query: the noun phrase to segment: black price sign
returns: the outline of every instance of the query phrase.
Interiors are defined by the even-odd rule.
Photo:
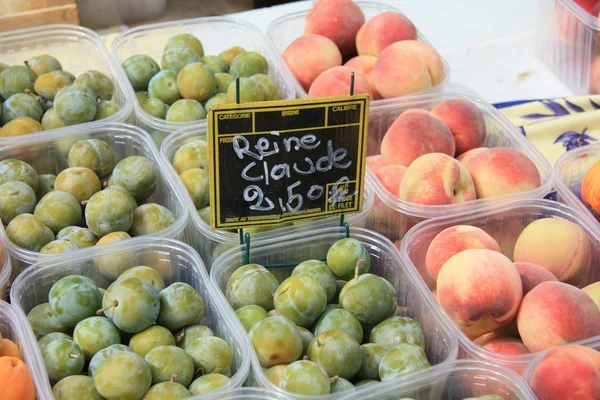
[[[282,222],[358,211],[362,210],[365,167],[368,105],[368,95],[348,96],[258,103],[218,105],[210,109],[208,120],[208,132],[211,208],[211,224],[214,229],[225,229],[277,224]]]

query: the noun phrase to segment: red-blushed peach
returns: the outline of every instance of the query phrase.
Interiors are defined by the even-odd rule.
[[[503,337],[507,338],[508,337],[520,339],[516,322],[516,318],[513,318],[510,322],[494,330],[493,333],[494,334],[498,337]]]
[[[375,174],[385,188],[391,193],[396,196],[400,195],[399,194],[400,188],[400,184],[405,173],[408,168],[400,165],[389,165],[381,168],[376,171]]]
[[[377,56],[387,47],[393,43],[404,40],[417,40],[417,29],[409,18],[400,13],[394,12],[383,12],[370,19],[361,27],[356,36],[356,47],[359,55],[366,55]]]
[[[313,4],[306,17],[304,29],[304,34],[316,34],[328,37],[337,45],[343,55],[352,53],[355,49],[355,44],[356,36],[359,30],[365,22],[365,18],[364,14],[358,5],[353,0],[318,0]]]
[[[571,285],[561,282],[542,282],[523,297],[517,316],[517,326],[522,340],[532,353],[545,350],[558,346],[589,338],[600,334],[600,311],[592,299],[580,289]]]
[[[582,291],[586,293],[596,304],[600,309],[600,282],[595,282],[583,288]]]
[[[451,130],[455,140],[456,146],[456,154],[459,155],[473,149],[479,148],[485,145],[487,134],[485,120],[483,114],[480,110],[473,102],[462,99],[451,99],[438,104],[432,109],[432,113],[442,119]]]
[[[518,355],[531,353],[528,349],[523,343],[522,341],[516,338],[508,337],[496,337],[486,341],[480,345],[484,348],[493,352],[510,355]]]
[[[428,67],[427,60],[410,45],[406,45],[407,41],[401,41],[388,46],[380,55],[377,60],[373,69],[373,80],[375,87],[383,98],[392,98],[424,91],[429,89],[433,86],[431,74]]]
[[[596,162],[586,173],[583,179],[581,186],[581,194],[583,202],[593,210],[597,213],[600,213],[600,162]]]
[[[308,92],[309,97],[322,97],[348,95],[350,94],[350,88],[351,76],[353,72],[355,76],[354,81],[354,94],[365,93],[372,98],[373,94],[368,81],[362,74],[354,71],[350,68],[342,66],[338,66],[329,69],[319,75],[313,82]]]
[[[476,156],[468,163],[467,167],[473,179],[477,193],[477,198],[487,198],[523,192],[535,189],[541,185],[541,180],[539,172],[531,159],[524,154],[516,150],[508,148],[496,147],[483,152]]]
[[[523,262],[515,262],[515,266],[521,278],[523,290],[523,296],[525,295],[535,287],[543,282],[550,281],[559,281],[556,277],[552,272],[545,268],[533,263]]]
[[[399,199],[425,205],[440,205],[460,203],[476,199],[476,194],[471,177],[466,167],[452,157],[442,153],[429,153],[418,158],[410,165],[405,173],[400,185]]]
[[[517,313],[522,296],[522,287],[519,275],[513,263],[504,255],[496,251],[484,249],[467,249],[451,257],[442,267],[438,275],[437,288],[438,301],[451,318],[466,335],[472,338],[476,338],[495,329],[511,321]]]
[[[589,240],[584,230],[577,224],[569,221],[556,218],[543,218],[534,221],[527,226],[519,236],[514,249],[514,262],[525,262],[537,264],[547,269],[555,275],[560,281],[576,285],[580,284],[586,278],[591,262],[591,250]]]
[[[401,249],[402,244],[402,240],[400,239],[398,240],[397,240],[394,242],[395,246],[399,249]]]
[[[454,156],[455,150],[455,146],[454,139],[450,130],[443,121],[430,112],[419,109],[411,109],[400,114],[388,129],[381,142],[380,152],[386,163],[402,165],[408,167],[411,163],[424,154],[433,153],[443,153],[450,156]]]
[[[600,369],[598,365],[600,354],[596,350],[577,345],[558,347],[549,351],[535,367],[530,376],[528,383],[539,400],[587,400],[600,398]]]
[[[478,147],[480,148],[475,148],[461,154],[456,157],[456,159],[462,163],[463,165],[467,166],[470,161],[475,157],[485,151],[489,149],[484,147]]]
[[[399,46],[413,51],[421,55],[425,61],[431,78],[432,86],[436,85],[442,81],[444,77],[444,66],[440,56],[432,46],[424,42],[413,40],[407,40],[397,43],[403,43]]]
[[[589,88],[590,94],[600,94],[600,56],[596,55],[593,59],[590,66],[589,79]]]
[[[440,270],[446,261],[457,253],[467,249],[487,249],[500,252],[500,248],[498,244],[490,235],[480,228],[468,225],[457,225],[445,229],[436,235],[429,245],[426,255],[426,267],[431,277],[436,280]]]
[[[364,55],[362,56],[358,56],[351,59],[344,64],[344,66],[348,67],[359,73],[363,74],[368,80],[372,90],[373,94],[373,100],[381,99],[381,95],[376,91],[373,80],[372,71],[377,58],[373,56]]]
[[[374,173],[376,173],[378,169],[387,165],[389,165],[384,161],[383,156],[379,155],[374,155],[366,157],[366,164],[369,169]]]
[[[306,35],[298,38],[289,45],[282,54],[284,60],[296,78],[304,89],[308,91],[314,80],[322,73],[328,69],[342,64],[342,56],[335,43],[326,37],[318,35]]]

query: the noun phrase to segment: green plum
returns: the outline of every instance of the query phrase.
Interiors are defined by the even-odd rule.
[[[214,332],[208,327],[204,325],[196,324],[198,325],[191,325],[183,328],[175,335],[176,337],[177,346],[185,349],[186,347],[196,339],[200,337],[214,336]]]
[[[265,100],[265,93],[261,85],[257,82],[249,78],[239,78],[239,103],[258,102]],[[237,103],[237,85],[235,80],[229,86],[226,93],[228,103]]]
[[[58,174],[55,183],[55,190],[69,193],[80,203],[85,204],[93,195],[101,190],[101,183],[98,177],[91,169],[83,167],[75,167],[65,169]]]
[[[395,312],[397,304],[397,298],[396,291],[392,285],[385,279],[376,275],[368,274],[359,275],[348,282],[341,291],[339,298],[340,305],[346,310],[351,312],[363,325],[375,325],[389,317]]]
[[[310,345],[307,354],[309,359],[314,361],[321,365],[329,376],[338,376],[347,379],[351,379],[357,372],[361,366],[362,356],[360,345],[351,335],[340,329],[332,329],[324,332],[316,336]]]
[[[129,277],[130,278],[120,279],[112,283],[107,289],[102,301],[103,310],[106,316],[121,330],[128,333],[137,333],[149,327],[155,322],[159,312],[160,304],[158,294],[152,286],[139,278]]]
[[[288,392],[304,395],[325,395],[329,394],[331,389],[329,378],[324,370],[315,362],[306,360],[300,360],[289,364],[282,373],[279,384],[280,388]]]
[[[170,382],[161,382],[152,386],[145,394],[142,400],[176,400],[185,399],[190,397],[190,392],[184,386],[179,383],[175,382]]]
[[[99,366],[94,375],[94,384],[97,390],[104,398],[111,399],[131,399],[140,400],[151,386],[152,378],[151,368],[143,358],[132,352],[119,352],[110,356]]]
[[[205,64],[214,73],[227,73],[229,69],[228,64],[221,58],[217,56],[212,55],[208,55],[201,58],[201,62]]]
[[[97,94],[91,89],[87,87],[76,85],[72,85],[61,88],[56,94],[54,102],[54,108],[61,121],[68,125],[78,124],[92,121],[96,115],[97,109]]]
[[[65,325],[60,322],[52,310],[49,303],[43,303],[34,307],[27,315],[27,319],[37,339],[54,332],[66,333],[68,329]]]
[[[67,126],[58,116],[55,109],[52,107],[45,112],[42,118],[41,124],[44,130],[47,130],[63,128]]]
[[[256,74],[268,74],[268,63],[265,57],[258,53],[254,52],[244,52],[237,55],[231,62],[229,73],[235,78],[240,77],[250,77]]]
[[[215,73],[216,85],[216,89],[218,93],[222,93],[224,94],[226,93],[229,86],[234,80],[232,76],[227,73]]]
[[[278,364],[289,363],[293,362],[299,359],[302,354],[303,348],[302,336],[296,326],[289,319],[279,316],[271,316],[255,324],[252,328],[249,333],[252,344],[258,358],[261,366],[265,368],[271,367]]]
[[[381,360],[379,368],[379,375],[382,381],[396,379],[404,375],[431,367],[429,362],[423,349],[416,345],[404,343],[395,346],[388,350]]]
[[[303,345],[303,350],[302,355],[306,355],[308,351],[310,344],[314,338],[314,337],[313,333],[309,330],[305,328],[299,326],[297,327],[300,333],[302,339]]]
[[[72,242],[67,239],[59,239],[50,242],[40,249],[40,254],[59,254],[80,249],[76,244]]]
[[[204,315],[204,303],[199,293],[191,285],[181,282],[176,282],[159,292],[160,304],[160,311],[157,319],[157,323],[172,331],[176,330],[184,326],[199,323]]]
[[[241,267],[234,271],[228,280],[226,287],[226,296],[230,304],[235,310],[244,306],[252,304],[260,306],[268,311],[272,310],[274,307],[273,297],[278,288],[279,284],[276,277],[269,271],[265,268],[257,264],[249,264]]]
[[[28,184],[35,192],[39,187],[39,177],[35,169],[30,165],[20,160],[12,159],[6,159],[1,161],[0,162],[0,184],[10,181],[20,181]]]
[[[350,390],[355,387],[352,383],[345,379],[340,377],[333,377],[332,380],[331,385],[331,389],[330,393],[337,393],[344,392],[348,390]]]
[[[165,50],[162,56],[161,66],[163,70],[171,70],[177,73],[185,66],[191,63],[196,63],[201,62],[201,56],[191,48],[180,45],[175,45]]]
[[[60,322],[68,327],[73,328],[81,321],[95,314],[100,307],[102,299],[94,281],[88,277],[77,275],[70,275],[62,278],[53,284],[49,292],[49,303],[54,313]]]
[[[284,370],[290,364],[280,364],[267,368],[263,368],[263,373],[264,371],[265,375],[274,385],[279,386],[280,380]]]
[[[9,67],[8,65],[0,62],[0,73],[5,69]]]
[[[145,360],[150,365],[152,373],[152,380],[153,384],[172,380],[181,384],[187,388],[192,381],[194,374],[194,361],[190,355],[184,350],[174,345],[166,346],[158,346],[148,352],[145,356]]]
[[[116,279],[126,270],[132,266],[135,260],[134,256],[131,252],[123,251],[118,253],[99,256],[94,259],[94,262],[98,271],[103,275],[111,279]],[[129,239],[132,237],[125,232],[114,232],[106,235],[97,242],[97,245],[101,245]]]
[[[253,325],[258,322],[262,320],[267,318],[267,311],[263,308],[259,306],[255,305],[247,305],[239,308],[235,311],[242,324],[247,332],[249,332]]]
[[[230,378],[224,375],[216,373],[212,373],[201,376],[193,381],[189,388],[190,393],[195,396],[207,393],[228,385],[230,381]]]
[[[196,209],[207,207],[209,204],[209,175],[207,170],[200,168],[193,168],[185,171],[180,174],[180,177],[189,194]]]
[[[120,105],[113,101],[101,100],[103,101],[98,102],[97,106],[97,110],[94,119],[95,121],[107,118],[117,113],[120,109]]]
[[[29,117],[37,121],[41,121],[44,114],[44,110],[41,103],[32,96],[24,93],[18,93],[7,99],[2,105],[2,114],[0,120],[3,125],[4,125],[11,121],[21,117]]]
[[[349,280],[353,278],[358,264],[358,274],[362,274],[369,271],[370,263],[370,256],[367,250],[361,242],[352,238],[345,238],[339,240],[331,246],[327,254],[327,264],[333,273],[342,280]]]
[[[147,235],[162,231],[170,226],[175,222],[176,218],[170,210],[163,206],[153,203],[147,203],[149,204],[144,204],[135,209],[133,217],[133,222],[130,231],[131,236],[138,236]]]
[[[208,99],[204,105],[205,109],[207,113],[213,106],[223,104],[228,104],[227,97],[226,93],[217,93]]]
[[[92,90],[100,100],[112,100],[114,89],[114,85],[111,79],[103,73],[95,70],[90,70],[80,75],[75,79],[74,84],[81,87],[85,87]]]
[[[15,137],[19,136],[26,135],[33,133],[41,132],[43,129],[42,125],[37,121],[30,117],[20,117],[12,120],[5,124],[0,130],[0,137]]]
[[[88,200],[85,211],[85,219],[88,227],[97,237],[102,237],[110,233],[121,231],[124,232],[129,230],[133,224],[134,214],[134,208],[126,194],[113,190],[103,190],[96,193]]]
[[[79,345],[85,356],[86,360],[91,360],[92,357],[101,350],[114,344],[120,344],[121,340],[119,331],[111,321],[104,317],[95,316],[84,319],[75,326],[73,334],[73,340]]]
[[[12,219],[6,228],[6,234],[9,240],[18,246],[22,248],[38,252],[48,243],[55,239],[53,232],[41,221],[38,218],[31,214],[21,214]]]
[[[315,325],[314,334],[318,335],[326,331],[337,329],[341,329],[349,334],[359,343],[361,343],[363,338],[363,330],[362,326],[356,317],[348,311],[340,308],[330,308],[322,313]]]
[[[35,208],[37,201],[35,191],[26,183],[19,181],[9,181],[4,183],[0,184],[0,218],[3,224],[5,225],[9,224],[12,219],[18,215],[27,213],[31,214]]]
[[[354,383],[354,387],[357,388],[365,386],[377,385],[381,383],[379,380],[371,379],[365,379],[367,380],[362,380]]]
[[[122,279],[130,277],[135,277],[143,280],[150,284],[159,294],[165,287],[164,281],[159,273],[154,269],[144,265],[130,268],[126,270],[120,275],[118,279]]]
[[[87,228],[84,228],[76,226],[72,226],[61,229],[63,230],[59,231],[56,237],[58,239],[64,239],[68,240],[73,243],[79,248],[84,248],[93,246],[98,242],[98,238]]]
[[[39,186],[37,192],[36,191],[37,198],[41,198],[48,193],[55,190],[55,184],[56,176],[52,174],[40,174],[39,177]]]
[[[90,169],[95,172],[100,179],[107,177],[114,168],[114,154],[110,146],[105,141],[98,139],[87,139],[76,142],[70,149],[68,153],[68,161],[69,167],[85,167]]]
[[[81,206],[75,197],[73,197],[70,193],[56,190],[47,194],[40,199],[34,210],[34,215],[56,234],[61,230],[69,226],[77,225],[82,220],[82,215]]]
[[[42,356],[50,381],[57,382],[68,376],[80,374],[85,364],[85,358],[83,353],[79,347],[74,341],[67,339],[56,339],[47,344],[42,352]]]
[[[388,350],[386,347],[373,343],[368,343],[361,345],[362,355],[362,362],[360,368],[354,377],[355,380],[375,379],[379,379],[379,368],[381,361]]]
[[[202,374],[217,373],[231,377],[232,355],[231,350],[228,344],[221,338],[214,336],[204,336],[196,339],[187,346],[184,350],[194,359],[194,367],[196,371],[201,370]]]
[[[177,85],[177,71],[169,69],[165,69],[156,74],[150,81],[148,87],[148,92],[151,98],[155,98],[168,105],[172,104],[176,101],[182,98]]]
[[[315,279],[307,275],[293,275],[280,284],[274,295],[274,306],[278,313],[284,317],[288,318],[297,325],[301,326],[305,326],[313,323],[323,311],[327,302],[327,295],[321,284]]]
[[[273,310],[272,310],[267,313],[267,317],[278,316],[280,316],[274,308]]]
[[[39,55],[31,58],[24,63],[38,76],[55,71],[62,70],[62,67],[59,61],[55,58],[49,55]]]
[[[142,156],[131,156],[123,159],[115,166],[110,179],[110,185],[120,186],[124,188],[139,202],[143,201],[150,197],[154,192],[158,184],[158,179],[156,169],[152,160]]]
[[[180,99],[171,105],[168,110],[166,116],[166,121],[177,122],[186,122],[206,119],[206,111],[202,105],[202,104],[195,100],[187,99]]]
[[[184,34],[179,34],[172,37],[168,40],[163,50],[166,51],[170,48],[176,46],[182,46],[187,47],[191,49],[197,53],[200,57],[204,56],[204,50],[201,42],[194,35],[188,34],[182,33]]]
[[[153,76],[160,72],[160,67],[153,58],[143,54],[138,54],[128,58],[123,62],[122,66],[134,90],[138,91],[143,90],[147,90],[149,82]]]
[[[148,98],[141,106],[144,111],[154,117],[161,119],[165,119],[169,108],[170,107],[158,98]]]
[[[221,52],[218,56],[225,61],[228,66],[230,65],[232,60],[238,55],[247,51],[243,48],[239,46],[235,46],[230,48],[229,48]]]
[[[127,353],[132,353],[133,351],[128,347],[124,345],[120,344],[115,344],[101,350],[95,354],[89,362],[88,373],[89,376],[94,377],[98,369],[109,357],[115,354],[124,352]]]
[[[56,340],[61,339],[73,340],[74,339],[70,336],[64,333],[60,332],[54,332],[46,335],[40,338],[37,343],[41,353],[42,352],[43,352],[45,348],[46,348],[48,344]]]
[[[179,72],[177,76],[177,83],[181,96],[185,99],[191,99],[200,102],[204,102],[215,92],[217,83],[214,75],[214,71],[206,64],[199,62],[186,64]]]
[[[424,334],[420,325],[414,320],[407,317],[393,316],[384,320],[373,327],[369,338],[369,342],[378,344],[389,349],[399,344],[407,343],[419,346],[425,349],[425,341]]]
[[[128,190],[120,186],[114,185],[105,188],[104,190],[108,190],[108,191],[112,190],[116,190],[126,195],[128,198],[131,204],[134,209],[138,207],[138,204],[134,197],[130,194]]]
[[[34,84],[37,76],[33,70],[25,66],[19,65],[14,65],[3,70],[0,74],[0,96],[6,100],[12,96],[19,93],[23,93],[27,90],[34,91]]]
[[[185,171],[192,168],[200,168],[208,170],[208,146],[206,140],[196,140],[192,142],[185,144],[178,149],[174,155],[172,163],[178,174],[180,174]],[[0,164],[0,178],[1,176],[1,166]]]
[[[129,348],[137,354],[144,357],[153,349],[159,346],[175,346],[175,339],[170,331],[164,327],[158,325],[154,325],[132,336],[129,342]]]
[[[208,206],[197,210],[197,212],[201,219],[208,225],[210,225],[211,222],[210,221],[211,217],[210,206]]]
[[[55,400],[68,400],[75,399],[98,400],[103,400],[103,397],[99,394],[95,388],[93,380],[91,377],[83,375],[72,375],[62,379],[53,386],[52,390]]]
[[[34,88],[36,93],[48,100],[53,101],[58,91],[64,87],[69,86],[75,81],[75,77],[68,72],[60,70],[55,70],[38,76],[34,84]]]
[[[330,302],[334,297],[336,289],[336,278],[325,262],[318,260],[307,260],[297,265],[292,272],[292,276],[299,275],[307,275],[317,280],[322,285],[326,292],[327,296],[327,302]]]
[[[265,101],[274,101],[280,99],[279,88],[272,80],[268,75],[264,74],[256,74],[250,77],[261,85],[265,94]]]

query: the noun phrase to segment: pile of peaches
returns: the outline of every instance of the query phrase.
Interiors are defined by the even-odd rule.
[[[445,205],[533,190],[541,185],[541,178],[537,167],[528,156],[517,150],[501,147],[489,148],[483,147],[486,142],[487,134],[484,116],[476,105],[466,99],[454,99],[439,103],[430,111],[419,109],[411,109],[400,114],[387,131],[380,144],[380,154],[367,157],[367,165],[389,192],[403,200],[424,205]]]
[[[365,22],[365,15],[359,6],[351,0],[318,0],[311,8],[306,18],[303,35],[291,43],[282,54],[284,60],[309,97],[323,97],[349,94],[351,73],[355,72],[354,93],[368,93],[371,99],[393,98],[427,90],[435,86],[444,80],[445,76],[444,66],[439,55],[433,47],[426,43],[419,41],[417,30],[411,20],[401,13],[393,12],[383,12]]]

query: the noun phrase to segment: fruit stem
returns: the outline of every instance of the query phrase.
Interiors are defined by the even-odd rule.
[[[302,359],[305,361],[309,360],[308,356],[306,355],[304,355]]]
[[[355,275],[354,279],[357,279],[359,275],[360,266],[364,263],[364,260],[361,258],[360,257],[356,264],[355,269]]]
[[[339,375],[336,375],[331,378],[331,383],[334,383],[339,380]]]
[[[171,377],[170,382],[174,382],[178,380],[178,375],[174,373],[173,373]]]
[[[204,371],[203,368],[199,368],[196,372],[196,377],[200,377],[204,375]]]
[[[184,339],[185,334],[185,330],[183,328],[179,334],[178,334],[176,338],[176,342],[179,343]]]
[[[97,310],[96,314],[98,315],[102,315],[104,312],[105,311],[111,308],[118,306],[118,301],[116,300],[114,300],[111,305],[108,306],[101,309]]]
[[[69,357],[72,358],[80,359],[82,358],[82,354],[70,354]]]

